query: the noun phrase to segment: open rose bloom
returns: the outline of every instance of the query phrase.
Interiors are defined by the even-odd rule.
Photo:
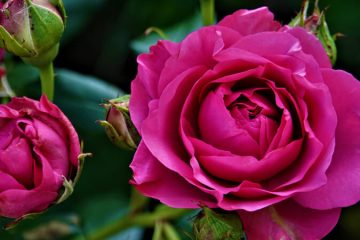
[[[161,41],[150,49],[150,53],[138,56],[138,74],[132,85],[132,95],[130,101],[130,115],[142,138],[131,166],[134,173],[132,183],[144,194],[171,206],[181,208],[197,208],[201,205],[238,212],[248,239],[321,239],[337,224],[341,208],[357,203],[360,198],[360,83],[349,73],[332,69],[329,59],[319,41],[303,29],[284,26],[273,20],[273,15],[266,7],[254,10],[240,10],[225,18],[216,25],[202,28],[190,34],[180,43]]]
[[[20,218],[27,214],[41,212],[61,198],[62,188],[64,181],[72,182],[74,179],[79,168],[79,163],[78,159],[80,152],[80,145],[77,133],[69,121],[59,108],[50,102],[43,96],[39,102],[28,98],[13,98],[10,103],[0,105],[0,216],[11,218]]]

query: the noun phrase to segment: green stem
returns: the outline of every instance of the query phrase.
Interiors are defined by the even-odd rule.
[[[215,0],[200,0],[201,8],[201,12],[203,21],[203,25],[207,26],[215,23],[215,9],[214,4],[215,6]]]
[[[169,38],[165,33],[164,31],[159,28],[155,27],[149,27],[147,30],[146,28],[145,35],[148,35],[153,32],[157,34],[163,39],[164,39],[168,40]]]
[[[39,68],[40,72],[40,76],[42,93],[46,94],[49,100],[52,101],[53,101],[54,93],[54,73],[53,64],[52,62],[47,65],[43,67]]]
[[[163,227],[163,231],[165,236],[167,240],[181,240],[181,239],[173,226],[168,223],[164,223]]]
[[[154,234],[153,232],[152,240],[162,240],[162,239],[163,223],[161,222],[157,222],[154,228]]]
[[[140,212],[145,209],[148,204],[150,200],[150,199],[144,196],[136,189],[132,185],[131,191],[130,206],[130,213],[133,214]]]
[[[166,211],[162,211],[150,213],[145,213],[134,215],[127,215],[117,221],[105,226],[86,236],[86,239],[91,240],[102,240],[107,238],[121,231],[134,226],[147,227],[154,227],[157,222],[167,220],[177,219],[185,215],[192,210],[186,209],[176,209],[170,208]]]

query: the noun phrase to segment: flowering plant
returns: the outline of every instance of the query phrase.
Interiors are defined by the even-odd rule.
[[[131,239],[137,240],[226,239],[360,239],[358,220],[360,192],[359,170],[360,150],[360,88],[356,41],[349,26],[357,22],[349,12],[356,8],[337,2],[322,12],[318,1],[267,2],[236,1],[216,2],[212,0],[154,1],[150,3],[126,0],[122,1],[18,0],[0,1],[0,179],[0,239],[70,239],[74,240]],[[85,161],[83,152],[91,152],[93,157]]]

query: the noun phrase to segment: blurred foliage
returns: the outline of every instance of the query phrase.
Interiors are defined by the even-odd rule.
[[[69,16],[68,26],[66,30],[59,56],[56,61],[56,65],[99,77],[120,86],[124,90],[129,91],[129,84],[136,72],[136,53],[130,49],[132,39],[144,36],[144,32],[148,27],[155,26],[162,29],[166,29],[199,13],[199,4],[197,0],[120,0],[79,0],[75,1],[69,0],[64,0]],[[353,0],[338,1],[334,0],[320,0],[320,7],[327,8],[326,13],[328,23],[333,33],[342,33],[346,36],[341,38],[337,41],[339,53],[338,63],[335,68],[341,68],[353,73],[356,77],[360,78],[360,48],[357,44],[360,40],[360,34],[357,23],[360,17],[358,13],[360,2]],[[300,10],[301,0],[288,1],[282,0],[217,0],[216,5],[218,20],[240,8],[254,8],[267,5],[281,23],[288,23],[296,14]]]
[[[70,239],[74,236],[84,236],[96,228],[125,214],[129,206],[130,187],[128,183],[131,174],[129,166],[133,152],[118,149],[110,144],[102,128],[95,121],[104,118],[104,113],[99,104],[128,92],[130,84],[136,73],[136,57],[138,53],[145,50],[147,45],[151,44],[157,40],[156,34],[152,33],[149,38],[144,39],[144,32],[149,27],[154,26],[167,30],[169,37],[178,41],[187,33],[199,26],[199,4],[197,0],[75,0],[63,0],[68,14],[68,24],[63,38],[59,55],[55,62],[57,72],[55,101],[74,124],[85,144],[85,152],[92,152],[94,157],[86,159],[84,171],[73,195],[62,204],[49,209],[47,213],[31,221],[27,219],[14,230],[0,233],[0,240],[34,239],[40,240],[43,233],[51,234],[51,239]],[[360,79],[360,33],[358,29],[360,1],[350,0],[339,1],[331,0],[320,0],[321,8],[327,8],[326,15],[330,30],[334,33],[340,32],[346,36],[337,41],[339,55],[336,67],[347,70]],[[267,5],[281,23],[287,23],[295,16],[301,5],[301,0],[290,1],[280,0],[217,0],[216,6],[218,20],[240,8],[254,8]],[[7,63],[9,82],[18,95],[39,96],[38,72],[34,69],[22,64],[9,57]],[[360,239],[360,205],[344,209],[340,222],[327,239]],[[134,228],[111,238],[112,240],[133,239],[148,239],[149,235],[148,231]],[[189,232],[189,218],[177,223],[186,240]],[[182,33],[174,32],[174,25],[180,25]]]

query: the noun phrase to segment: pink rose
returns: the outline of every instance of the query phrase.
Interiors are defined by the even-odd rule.
[[[59,194],[65,178],[69,181],[74,179],[78,166],[78,157],[80,153],[80,146],[77,134],[70,122],[57,106],[49,102],[47,98],[43,96],[39,102],[28,98],[13,98],[10,103],[0,105],[0,216],[12,218],[18,218],[26,214],[43,211],[51,204],[59,198]]]
[[[132,85],[132,94],[130,102],[130,114],[142,138],[131,166],[134,173],[132,183],[143,193],[173,207],[196,208],[201,204],[238,212],[249,240],[266,239],[271,236],[275,239],[321,239],[337,224],[341,208],[357,203],[360,197],[360,83],[346,72],[332,69],[330,62],[320,42],[313,36],[301,28],[280,27],[266,7],[254,10],[240,10],[222,20],[217,25],[202,28],[190,34],[181,42],[159,41],[157,45],[151,47],[149,54],[143,54],[138,57],[138,74]]]

